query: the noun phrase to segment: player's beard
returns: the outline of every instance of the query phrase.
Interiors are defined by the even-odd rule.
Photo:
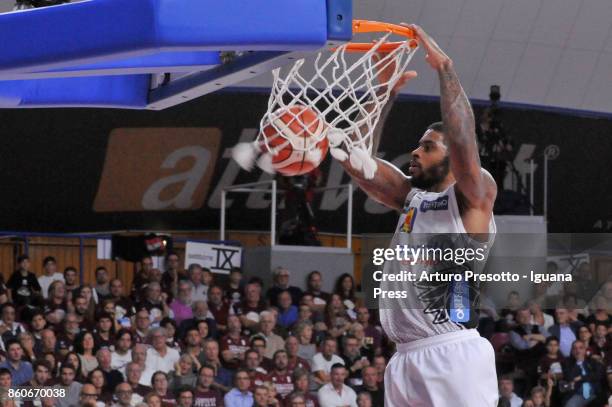
[[[444,181],[450,170],[450,160],[447,154],[440,162],[427,168],[421,167],[420,175],[411,177],[411,184],[413,187],[425,190],[429,190],[436,185]]]

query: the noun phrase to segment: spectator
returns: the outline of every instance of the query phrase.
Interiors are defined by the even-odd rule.
[[[176,297],[177,293],[178,285],[178,281],[181,279],[186,278],[185,274],[179,270],[179,256],[175,253],[171,252],[166,255],[165,267],[166,271],[163,275],[160,283],[163,288],[164,293],[170,293],[169,297]]]
[[[6,350],[6,360],[0,364],[0,368],[8,369],[11,375],[12,381],[12,385],[19,386],[26,384],[33,378],[33,371],[31,363],[22,360],[23,354],[23,350],[21,344],[16,340],[11,340],[5,344]]]
[[[177,332],[179,338],[183,338],[187,329],[194,327],[198,327],[202,322],[206,322],[208,332],[206,335],[202,334],[202,338],[206,338],[210,336],[216,336],[217,326],[212,313],[209,312],[208,306],[205,301],[194,301],[192,304],[192,317],[184,320],[180,323]]]
[[[368,308],[361,306],[356,309],[357,321],[359,323],[362,325],[364,333],[364,337],[362,346],[366,347],[371,348],[374,353],[379,354],[382,344],[382,329],[378,326],[374,325],[370,322],[371,316]]]
[[[545,388],[541,386],[537,386],[533,388],[530,393],[531,399],[534,407],[550,407],[551,405],[552,384],[552,380],[549,380],[549,385]]]
[[[561,305],[555,309],[556,322],[549,330],[550,335],[559,338],[560,350],[564,357],[569,357],[571,353],[571,348],[573,343],[577,338],[577,330],[583,324],[577,321],[573,322],[570,321],[570,317],[568,309]]]
[[[217,329],[222,332],[225,332],[227,328],[227,322],[230,310],[230,305],[228,301],[223,297],[223,292],[221,286],[210,286],[208,294],[208,307],[210,312],[213,316],[214,320],[216,321]]]
[[[115,338],[114,349],[111,354],[111,368],[116,369],[125,374],[125,368],[128,363],[132,361],[132,354],[131,347],[133,342],[132,338],[132,334],[129,330],[125,329],[121,329],[115,334]]]
[[[113,392],[107,382],[104,372],[100,368],[96,368],[89,373],[86,383],[89,383],[94,386],[94,389],[97,396],[97,400],[103,402],[104,404],[109,403],[109,405],[112,401]]]
[[[138,264],[138,270],[136,273],[132,282],[132,290],[130,295],[135,302],[140,301],[140,294],[149,282],[151,275],[151,271],[154,265],[153,260],[151,256],[144,256]]]
[[[330,293],[322,291],[322,276],[320,272],[315,270],[309,273],[307,277],[307,287],[306,294],[313,296],[313,306],[316,311],[321,312],[325,309],[325,305],[329,302],[331,296]]]
[[[564,360],[562,355],[559,350],[559,342],[557,338],[553,336],[547,338],[545,346],[546,348],[546,353],[540,360],[537,369],[541,379],[544,380],[551,376],[556,380],[562,379],[562,364]]]
[[[143,377],[145,381],[152,377],[153,373],[160,371],[166,373],[170,372],[178,361],[180,356],[178,351],[172,348],[168,347],[166,341],[167,337],[166,330],[160,327],[152,330],[149,335],[152,346],[147,351],[145,365],[146,369],[143,373]]]
[[[51,378],[51,366],[45,359],[34,362],[33,369],[33,376],[29,383],[30,387],[37,388],[48,386]]]
[[[117,369],[112,369],[111,364],[111,351],[107,348],[102,348],[97,351],[96,356],[98,363],[98,367],[103,373],[105,377],[105,381],[110,392],[113,392],[116,386],[123,381],[123,376]]]
[[[135,313],[135,307],[133,301],[125,295],[122,281],[116,278],[110,281],[109,288],[110,286],[110,295],[108,299],[113,301],[115,306],[111,314],[113,314],[115,320],[124,328],[131,328],[131,323],[130,319]]]
[[[68,298],[71,300],[72,298],[76,297],[76,291],[80,286],[80,285],[76,268],[72,267],[73,266],[69,266],[64,269],[63,275],[66,289],[68,294]]]
[[[550,315],[543,312],[540,304],[536,300],[532,300],[528,302],[528,306],[531,313],[531,318],[530,323],[539,327],[540,332],[544,333],[549,331],[550,327],[554,326],[554,318]]]
[[[188,329],[185,337],[183,353],[189,355],[193,359],[195,366],[195,371],[198,371],[200,367],[205,361],[205,355],[201,336],[199,330],[195,327],[191,327],[193,328]]]
[[[31,264],[28,255],[22,255],[17,258],[18,268],[15,272],[13,272],[6,285],[9,290],[9,300],[13,302],[18,306],[29,305],[33,300],[36,295],[40,294],[41,288],[35,274],[30,271]]]
[[[373,364],[377,371],[377,383],[379,383],[379,385],[385,387],[383,386],[384,380],[384,375],[387,363],[387,359],[382,355],[378,355],[374,357]]]
[[[350,312],[354,312],[355,307],[359,304],[355,295],[355,283],[353,278],[350,274],[346,273],[338,278],[336,282],[335,288],[333,293],[339,296],[342,303]]]
[[[177,392],[177,399],[178,401],[177,406],[180,407],[191,407],[193,406],[194,398],[194,393],[191,387],[181,387]]]
[[[262,336],[266,340],[265,357],[272,358],[274,354],[277,350],[284,349],[284,341],[282,337],[273,332],[276,326],[276,317],[272,312],[268,311],[263,311],[260,315],[259,332],[258,336]]]
[[[347,371],[344,365],[337,363],[331,367],[331,381],[323,386],[318,391],[318,400],[321,407],[329,407],[344,406],[357,407],[357,402],[356,401],[357,397],[355,391],[343,383],[347,376]]]
[[[6,351],[6,343],[17,338],[19,334],[26,331],[25,327],[20,323],[16,321],[16,311],[15,306],[11,303],[6,303],[2,305],[1,313],[2,317],[0,321],[0,330],[2,341],[2,346]]]
[[[296,369],[300,368],[305,370],[310,371],[310,363],[304,359],[298,356],[299,348],[299,343],[298,339],[294,336],[288,336],[285,342],[285,350],[287,351],[288,359],[288,369],[289,373]]]
[[[360,394],[364,392],[369,394],[371,397],[371,401],[374,406],[384,406],[384,387],[380,386],[377,380],[377,369],[372,366],[365,366],[362,371],[363,384],[359,386],[353,387],[357,394]]]
[[[296,323],[298,319],[298,310],[297,306],[293,305],[290,293],[288,290],[283,290],[278,293],[278,298],[277,302],[279,310],[278,324],[284,328],[288,329]]]
[[[226,406],[239,407],[251,407],[254,401],[252,393],[249,391],[250,383],[249,373],[243,369],[239,369],[236,374],[235,379],[235,387],[230,390],[224,397],[224,402]]]
[[[193,284],[189,281],[185,280],[178,281],[178,294],[176,298],[171,302],[170,307],[174,316],[174,318],[179,325],[184,320],[193,318],[192,303],[193,288]]]
[[[314,375],[314,379],[317,384],[326,384],[331,381],[330,374],[332,366],[344,363],[343,359],[336,354],[337,350],[337,343],[335,339],[331,337],[327,337],[322,343],[320,352],[314,355],[312,365],[312,371]]]
[[[136,312],[135,332],[134,339],[136,343],[144,343],[149,333],[150,326],[151,320],[149,311],[145,308],[141,308]]]
[[[146,345],[140,343],[136,343],[132,349],[132,361],[137,364],[141,367],[141,378],[138,382],[146,386],[150,386],[152,381],[146,380],[142,373],[146,370],[146,365],[147,349]]]
[[[571,357],[563,364],[563,375],[568,384],[568,393],[566,396],[565,407],[576,407],[585,406],[597,398],[600,391],[600,382],[602,379],[602,371],[598,363],[586,357],[586,347],[582,341],[576,340],[572,345]]]
[[[360,407],[373,407],[373,402],[371,394],[367,392],[362,392],[357,394],[357,406]]]
[[[261,295],[261,286],[256,283],[250,283],[245,286],[245,298],[238,303],[235,303],[229,312],[236,315],[240,318],[243,328],[249,333],[254,330],[259,321],[259,313],[265,310],[265,304],[262,300]]]
[[[110,278],[107,269],[103,266],[98,266],[95,271],[95,276],[96,284],[93,288],[98,299],[97,303],[100,302],[104,299],[110,296],[110,284],[109,286]]]
[[[243,283],[242,279],[243,277],[242,270],[238,267],[233,267],[230,271],[228,285],[226,291],[225,297],[228,302],[232,306],[241,302],[243,298],[243,294],[244,288],[242,284]]]
[[[279,293],[283,291],[288,291],[290,295],[292,305],[299,305],[302,294],[302,290],[297,287],[289,285],[290,275],[289,270],[283,267],[278,267],[272,270],[273,286],[267,290],[266,296],[270,304],[275,307],[279,307],[278,298]]]
[[[224,364],[229,369],[237,369],[244,360],[245,353],[248,348],[248,340],[245,336],[241,335],[242,327],[239,318],[235,315],[230,315],[227,320],[227,334],[220,341],[221,352]]]
[[[522,398],[518,397],[514,392],[514,382],[511,376],[502,376],[499,380],[499,384],[500,398],[506,400],[509,404],[510,407],[521,407],[523,402]]]
[[[312,343],[313,327],[311,323],[305,321],[298,324],[295,329],[296,336],[299,342],[299,346],[297,355],[303,359],[310,362],[316,353],[316,345]]]
[[[132,407],[136,406],[142,402],[143,398],[138,395],[133,393],[131,386],[126,382],[118,384],[114,392],[115,396],[116,402],[111,405],[111,407]]]
[[[330,301],[327,305],[325,313],[325,325],[329,332],[328,333],[335,338],[338,338],[346,334],[350,328],[351,324],[351,319],[341,298],[338,294],[332,294]]]
[[[79,406],[93,405],[96,407],[104,407],[106,404],[98,399],[99,396],[94,385],[90,383],[85,383],[81,388],[79,396]]]
[[[61,397],[57,399],[56,404],[57,407],[70,407],[78,403],[82,386],[80,382],[75,381],[76,373],[75,367],[69,364],[63,364],[60,370],[60,377],[59,384],[55,385],[54,388],[64,389],[65,393],[65,397]]]
[[[348,384],[353,387],[362,385],[362,377],[361,373],[362,369],[370,364],[366,356],[361,356],[359,342],[354,336],[348,335],[343,337],[342,341],[343,347],[342,345],[343,350],[342,357],[344,366],[348,369]]]
[[[197,382],[197,377],[194,371],[194,362],[192,357],[187,354],[182,354],[173,370],[168,373],[169,387],[172,393],[176,393],[180,389],[184,387],[195,387]]]
[[[253,392],[253,396],[254,402],[253,407],[269,407],[268,398],[269,400],[269,395],[267,387],[261,385],[257,385],[254,389]]]
[[[245,354],[245,367],[249,374],[252,388],[262,385],[268,378],[268,371],[260,366],[261,361],[261,357],[259,353],[254,349],[249,349]]]
[[[288,365],[288,357],[287,352],[283,349],[276,351],[273,358],[274,366],[273,370],[269,373],[269,380],[275,388],[277,393],[283,401],[294,389],[294,384],[291,378],[291,372],[287,369]]]
[[[145,299],[137,306],[137,309],[145,308],[150,314],[151,323],[157,326],[162,319],[169,316],[170,310],[166,302],[168,296],[166,291],[162,292],[161,284],[154,282],[150,282],[147,286]]]
[[[208,301],[208,295],[209,287],[203,283],[203,269],[200,265],[196,264],[190,264],[187,271],[189,279],[192,285],[192,301]]]
[[[48,289],[51,283],[55,281],[59,281],[64,282],[64,277],[61,273],[57,272],[57,267],[55,258],[51,256],[46,256],[43,261],[43,274],[38,277],[38,282],[41,289],[41,293],[44,299],[48,298]]]
[[[114,318],[110,314],[105,312],[100,312],[97,317],[96,326],[94,330],[94,339],[95,343],[98,348],[107,347],[105,348],[110,348],[114,345],[115,339],[115,333]]]
[[[194,406],[219,407],[223,405],[223,398],[221,392],[217,389],[212,387],[215,375],[215,368],[209,365],[203,365],[199,370],[197,384],[194,396]]]
[[[74,349],[80,360],[82,377],[86,377],[89,373],[89,372],[98,367],[98,361],[95,355],[97,349],[93,334],[87,331],[84,331],[77,336],[74,342]]]
[[[143,370],[142,366],[135,362],[129,362],[125,367],[126,376],[126,380],[130,385],[134,393],[144,397],[152,391],[151,387],[141,383],[141,378]]]
[[[169,405],[173,406],[176,404],[176,400],[174,396],[168,391],[168,386],[169,386],[167,374],[162,371],[156,371],[151,378],[151,383],[153,390],[160,398],[162,402],[162,405]]]
[[[230,371],[224,368],[221,364],[219,354],[219,346],[218,342],[212,339],[207,339],[204,344],[205,362],[215,368],[215,379],[214,386],[226,392],[230,388],[232,381],[232,375]]]
[[[300,368],[293,371],[292,378],[295,388],[293,393],[299,393],[305,396],[305,407],[319,407],[318,398],[310,393],[310,382],[309,377],[310,375],[308,370]]]

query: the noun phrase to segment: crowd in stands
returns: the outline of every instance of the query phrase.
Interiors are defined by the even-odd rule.
[[[55,259],[47,256],[37,274],[27,255],[18,257],[18,268],[0,288],[0,394],[2,406],[181,407],[249,406],[288,407],[384,406],[384,370],[395,346],[383,334],[376,311],[365,307],[350,273],[336,280],[333,292],[322,291],[324,274],[314,270],[305,277],[305,290],[290,285],[290,270],[283,268],[272,269],[273,283],[267,287],[259,277],[245,277],[239,268],[233,268],[228,276],[219,276],[195,264],[183,270],[178,256],[172,252],[166,256],[164,273],[154,267],[152,257],[142,258],[129,289],[103,267],[96,268],[94,284],[81,284],[77,270],[71,266],[58,273]],[[500,406],[606,406],[612,389],[612,359],[608,350],[610,319],[607,307],[612,296],[612,283],[605,284],[589,305],[576,300],[592,277],[583,272],[572,284],[565,284],[553,295],[545,293],[525,304],[515,291],[508,296],[508,304],[498,309],[484,300],[479,329],[495,348],[499,378]],[[22,393],[8,397],[8,389],[37,389],[42,388],[62,390],[62,397],[40,393],[38,398]]]

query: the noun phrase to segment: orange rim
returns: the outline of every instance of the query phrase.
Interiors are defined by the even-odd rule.
[[[380,45],[378,51],[383,53],[392,51],[403,44],[408,40],[410,48],[416,48],[418,45],[414,31],[410,28],[403,26],[389,23],[366,20],[353,20],[352,24],[353,30],[353,34],[378,32],[385,33],[390,32],[397,35],[408,38],[406,41],[394,42],[388,42]],[[372,49],[376,45],[373,43],[365,43],[351,42],[346,45],[346,50],[354,52],[366,52]]]

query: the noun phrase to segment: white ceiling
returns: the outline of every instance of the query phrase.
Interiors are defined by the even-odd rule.
[[[612,113],[612,0],[354,0],[354,17],[394,22],[404,21],[417,23],[433,36],[453,59],[465,90],[471,98],[487,100],[490,84],[501,85],[503,101],[608,113]],[[420,50],[411,66],[419,72],[419,77],[406,88],[405,93],[438,96],[437,77],[424,62],[423,54]],[[264,75],[243,84],[250,86],[269,86],[271,75]],[[0,0],[0,11],[9,11],[13,1]]]

